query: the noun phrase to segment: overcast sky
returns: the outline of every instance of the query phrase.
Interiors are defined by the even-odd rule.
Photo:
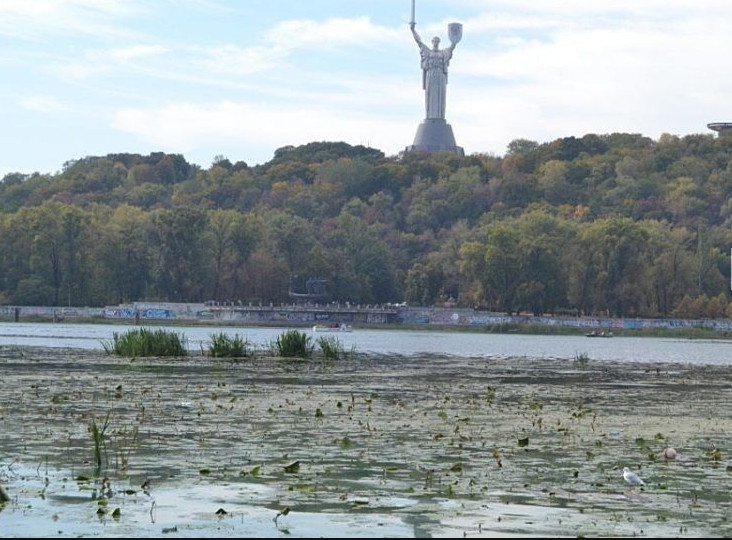
[[[408,29],[412,0],[0,0],[0,178],[9,172],[56,173],[67,160],[111,153],[177,152],[206,169],[217,155],[254,165],[270,161],[277,148],[317,141],[342,141],[374,147],[392,157],[411,144],[424,111],[419,52]],[[463,35],[450,64],[446,117],[465,152],[503,155],[509,142],[520,137],[545,142],[561,137],[618,132],[640,133],[656,140],[661,134],[709,133],[707,122],[732,121],[732,2],[725,0],[416,0],[417,29],[426,43],[437,34],[447,46],[447,23],[462,22]]]

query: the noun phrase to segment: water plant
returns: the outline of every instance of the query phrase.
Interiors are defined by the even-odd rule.
[[[155,516],[146,516],[155,500],[165,500],[182,489],[196,498],[202,512],[179,512],[178,524],[213,535],[223,524],[212,514],[224,502],[240,497],[243,484],[276,485],[279,496],[268,500],[266,517],[254,524],[264,537],[270,520],[288,504],[294,516],[279,517],[279,526],[287,526],[299,509],[317,513],[314,526],[331,526],[330,515],[336,516],[335,535],[383,518],[379,512],[402,512],[404,498],[425,502],[409,508],[433,537],[460,530],[444,523],[468,512],[475,518],[461,522],[464,529],[478,524],[485,501],[510,506],[483,523],[488,535],[520,528],[536,535],[630,535],[662,536],[683,524],[697,537],[710,530],[726,536],[732,532],[727,509],[732,464],[727,470],[732,420],[723,415],[709,416],[725,400],[724,367],[662,364],[664,371],[678,369],[680,376],[658,377],[654,364],[638,363],[629,375],[628,362],[603,362],[589,348],[594,369],[591,377],[573,362],[574,352],[543,359],[509,357],[486,360],[439,354],[387,355],[359,354],[358,361],[323,361],[317,343],[320,334],[305,330],[316,343],[314,361],[294,359],[207,362],[102,360],[99,352],[67,357],[78,362],[59,376],[58,362],[7,360],[0,347],[0,357],[7,366],[0,396],[0,415],[6,434],[0,454],[19,457],[17,466],[0,458],[0,482],[11,498],[0,518],[8,536],[29,532],[42,536],[69,529],[72,520],[94,528],[76,530],[85,537],[113,524],[113,510],[125,506],[120,526],[144,536]],[[620,470],[625,464],[655,480],[645,495],[627,494]],[[95,477],[90,419],[95,416],[100,430],[110,409],[110,421],[103,438],[109,462],[101,446],[102,473]],[[667,433],[686,455],[672,463],[650,462],[645,452],[659,453],[669,442]],[[225,523],[233,535],[251,533],[252,522],[231,509]],[[678,396],[680,380],[704,387],[691,410]],[[383,536],[403,536],[413,533],[408,524],[395,529],[385,522]],[[554,519],[536,520],[536,511],[568,508]],[[644,393],[634,401],[628,379],[644,385]],[[32,351],[31,359],[56,359],[56,351]],[[139,491],[146,474],[151,476],[155,490]],[[246,435],[233,423],[231,418],[247,418]],[[288,474],[283,468],[300,459],[300,471]],[[107,500],[104,516],[97,520],[98,500]],[[668,518],[666,526],[655,525],[659,511]],[[709,451],[715,447],[721,452],[716,465]],[[101,481],[107,475],[113,478],[114,491]],[[210,332],[203,331],[204,352],[208,349]],[[266,333],[271,341],[288,328]],[[683,433],[672,429],[684,417]],[[154,528],[170,524],[163,515]],[[343,341],[354,336],[327,333]],[[354,518],[341,517],[348,506]],[[604,419],[593,428],[594,415]]]
[[[118,429],[115,435],[115,444],[118,448],[117,453],[117,465],[120,470],[125,471],[129,468],[129,461],[131,454],[137,445],[139,434],[139,429],[138,425],[134,425],[131,429],[126,428]]]
[[[585,352],[576,352],[575,355],[575,362],[581,366],[586,366],[588,363],[590,359],[589,354]]]
[[[249,356],[248,346],[250,342],[237,334],[233,337],[223,333],[210,335],[212,343],[209,349],[209,354],[214,357],[237,358],[241,358]]]
[[[96,417],[92,417],[90,421],[89,429],[91,433],[94,446],[94,460],[96,472],[98,475],[102,467],[102,456],[104,455],[105,462],[107,458],[105,436],[106,431],[109,426],[111,412],[108,412],[102,424],[98,424]]]
[[[187,341],[185,336],[163,329],[153,330],[143,328],[131,330],[123,334],[114,332],[112,342],[102,343],[106,353],[119,356],[134,357],[140,356],[144,357],[159,356],[178,357],[187,356]]]
[[[313,355],[314,345],[310,336],[303,332],[296,330],[289,330],[276,338],[273,347],[277,355],[283,357],[291,358],[295,357],[300,358],[309,358]]]
[[[345,350],[340,340],[333,336],[322,336],[317,339],[317,344],[322,352],[325,359],[330,360],[335,360],[351,358],[355,353],[355,345],[348,351]]]

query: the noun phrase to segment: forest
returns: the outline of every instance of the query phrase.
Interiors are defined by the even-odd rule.
[[[604,315],[619,317],[732,317],[730,297],[730,249],[732,245],[732,135],[662,135],[657,141],[639,134],[616,133],[561,138],[544,144],[522,139],[511,141],[504,156],[402,153],[391,157],[376,149],[336,142],[320,142],[279,148],[268,163],[253,166],[218,155],[207,169],[190,163],[180,154],[114,154],[69,160],[57,174],[7,174],[0,182],[0,305],[101,306],[135,301],[292,303],[291,293],[310,279],[324,280],[328,301],[367,305],[401,302],[416,306],[454,305],[510,313]]]

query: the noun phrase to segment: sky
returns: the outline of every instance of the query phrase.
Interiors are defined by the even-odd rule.
[[[322,141],[339,141],[376,148],[393,157],[410,145],[425,114],[419,51],[409,31],[412,0],[0,0],[0,178],[11,172],[57,174],[71,160],[114,153],[175,153],[206,169],[219,157],[254,165],[269,162],[278,148]],[[464,32],[450,63],[446,117],[466,154],[504,155],[511,140],[528,139],[543,143],[563,137],[620,132],[639,133],[657,140],[661,135],[714,134],[705,126],[711,122],[732,121],[732,1],[713,0],[416,0],[416,29],[427,44],[435,35],[448,45],[447,24],[461,22]]]

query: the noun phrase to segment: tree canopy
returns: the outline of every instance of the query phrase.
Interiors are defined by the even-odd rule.
[[[179,154],[114,154],[70,160],[57,175],[10,173],[0,181],[0,303],[95,306],[142,300],[287,303],[293,276],[324,280],[329,299],[361,305],[405,301],[418,305],[454,305],[510,312],[596,314],[621,316],[728,315],[732,208],[732,137],[711,135],[661,136],[657,141],[637,134],[615,133],[568,137],[544,143],[521,139],[510,142],[505,155],[402,154],[388,157],[378,150],[334,141],[279,148],[270,162],[252,167],[218,155],[207,169],[189,163]]]

